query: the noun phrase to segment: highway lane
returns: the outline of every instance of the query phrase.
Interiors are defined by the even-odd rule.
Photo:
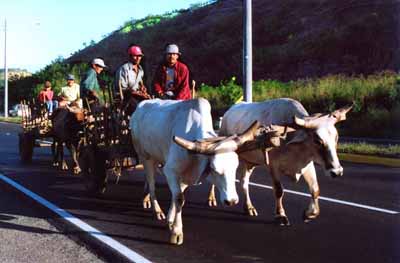
[[[271,190],[255,186],[251,186],[253,201],[259,212],[259,217],[251,218],[242,213],[242,203],[232,208],[208,208],[206,204],[208,184],[189,188],[186,194],[186,202],[183,212],[185,243],[179,247],[168,245],[168,231],[164,222],[157,222],[150,211],[146,211],[140,206],[143,193],[143,171],[134,171],[124,175],[118,185],[111,184],[103,199],[87,196],[83,188],[81,178],[65,172],[60,172],[51,167],[49,149],[35,149],[34,159],[31,165],[23,166],[18,162],[16,127],[11,125],[0,124],[0,171],[16,181],[78,217],[94,227],[154,262],[275,262],[279,261],[284,262],[399,262],[400,256],[398,249],[400,242],[400,219],[398,215],[321,200],[321,215],[316,221],[306,224],[302,222],[301,216],[308,203],[309,198],[286,192],[284,199],[287,213],[292,225],[288,227],[279,227],[273,224],[273,198]],[[336,179],[319,176],[322,196],[400,212],[400,169],[345,163],[345,177]],[[166,213],[169,203],[169,194],[165,181],[160,175],[157,187],[158,198],[162,207]],[[264,170],[258,169],[251,181],[264,185],[270,185],[270,181]],[[307,192],[303,179],[297,185],[285,178],[283,186],[294,191]],[[108,261],[112,261],[113,254],[108,254],[105,248],[99,250]],[[70,234],[79,236],[77,231]]]
[[[104,262],[85,247],[82,243],[78,244],[72,240],[67,236],[65,231],[58,229],[48,222],[55,222],[56,218],[46,210],[37,206],[33,200],[22,195],[12,187],[4,183],[0,183],[0,238],[1,242],[0,249],[0,262]],[[0,154],[2,160],[7,161],[7,156]],[[7,146],[4,144],[0,144],[0,149]]]

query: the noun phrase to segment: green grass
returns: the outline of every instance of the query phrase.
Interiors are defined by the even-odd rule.
[[[385,157],[396,158],[400,158],[400,145],[377,145],[369,144],[362,142],[364,143],[340,143],[338,146],[338,152],[343,153],[361,154],[364,155],[372,155]]]
[[[284,82],[276,80],[261,80],[253,82],[253,101],[261,101],[269,99],[282,98],[292,98],[301,102],[304,107],[310,114],[330,112],[340,107],[353,104],[353,108],[348,117],[348,121],[339,124],[340,134],[346,136],[400,139],[398,131],[400,127],[399,118],[400,120],[400,75],[394,72],[385,71],[367,76],[360,75],[356,76],[330,75],[324,77],[312,79],[301,79]],[[224,112],[220,109],[228,109],[242,94],[242,87],[235,82],[235,77],[229,81],[221,82],[219,86],[214,87],[202,84],[196,96],[207,98],[210,101],[214,111],[219,112]]]

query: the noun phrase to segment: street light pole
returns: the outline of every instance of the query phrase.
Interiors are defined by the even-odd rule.
[[[4,114],[5,118],[8,118],[8,77],[7,58],[7,21],[5,18],[4,25],[4,67]]]
[[[243,40],[243,84],[244,100],[247,102],[252,102],[252,0],[243,0],[243,35],[244,33]]]

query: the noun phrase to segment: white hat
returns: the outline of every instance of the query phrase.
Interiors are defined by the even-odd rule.
[[[167,46],[165,52],[167,54],[177,54],[181,55],[181,52],[180,54],[179,49],[177,45],[175,44],[171,44]]]
[[[106,66],[103,60],[104,59],[98,58],[96,58],[92,60],[92,64],[98,65],[99,66],[105,68]]]

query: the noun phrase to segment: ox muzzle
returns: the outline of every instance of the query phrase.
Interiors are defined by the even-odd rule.
[[[343,167],[341,166],[337,168],[334,168],[328,169],[328,172],[331,177],[334,178],[343,176]]]

